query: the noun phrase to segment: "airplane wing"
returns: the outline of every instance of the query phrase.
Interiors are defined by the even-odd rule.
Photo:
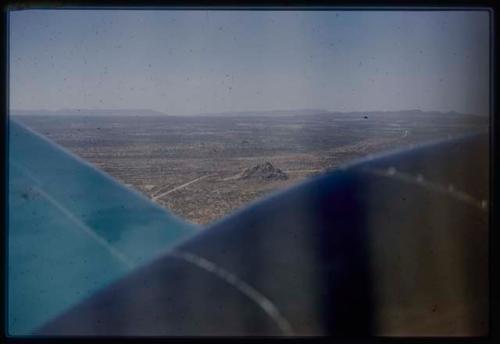
[[[197,231],[195,226],[181,220],[138,193],[121,185],[109,176],[15,121],[10,119],[8,149],[8,317],[8,334],[13,335],[26,335],[56,315],[88,297],[98,290],[158,256],[170,247],[190,236]]]
[[[105,335],[104,336],[177,336],[177,335],[487,335],[489,288],[488,285],[489,150],[487,134],[431,144],[356,162],[256,202],[197,233],[137,195],[109,181],[124,196],[117,200],[93,187],[96,183],[80,184],[80,174],[69,174],[43,184],[42,191],[61,201],[57,207],[49,197],[36,196],[40,187],[31,179],[51,155],[33,155],[42,140],[23,150],[32,157],[11,164],[11,182],[26,180],[10,189],[9,324],[17,324],[30,306],[39,317],[31,325],[40,324],[42,319],[48,320],[31,333],[42,336]],[[51,316],[36,308],[41,306],[38,296],[53,292],[43,300],[48,305],[53,305],[55,292],[67,299],[52,308]],[[127,268],[118,256],[110,252],[117,252],[133,262],[144,261],[135,269]],[[73,278],[83,283],[86,297],[74,296]],[[163,243],[138,240],[138,232],[152,233],[141,237],[156,238],[161,235],[166,237]],[[22,185],[34,185],[38,187],[27,201],[22,194]],[[80,202],[93,209],[94,216],[87,220],[88,210],[77,211]],[[75,185],[59,193],[47,186]],[[40,174],[48,176],[56,174],[54,165]],[[19,127],[10,134],[33,135]],[[141,259],[149,251],[159,252],[149,259]],[[86,234],[92,232],[106,245]],[[61,207],[76,215],[71,219]],[[158,222],[144,212],[158,215]],[[92,278],[100,287],[95,286],[85,278]],[[37,205],[31,210],[28,200]],[[26,334],[33,326],[22,328]],[[52,289],[38,287],[37,282]],[[118,210],[125,204],[127,211]],[[11,137],[20,142],[26,139]]]

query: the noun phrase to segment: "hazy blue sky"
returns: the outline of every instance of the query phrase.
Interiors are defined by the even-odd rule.
[[[312,11],[204,11],[28,10],[10,13],[10,104],[12,109],[119,108],[146,108],[177,115],[219,111],[317,108],[338,111],[417,109],[487,114],[489,99],[489,15],[486,11],[465,12],[439,11],[430,12]]]

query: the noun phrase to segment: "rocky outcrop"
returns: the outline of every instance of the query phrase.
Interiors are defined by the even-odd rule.
[[[288,175],[280,169],[275,167],[269,162],[265,162],[246,169],[242,173],[240,179],[247,179],[268,180],[284,180],[288,179]]]

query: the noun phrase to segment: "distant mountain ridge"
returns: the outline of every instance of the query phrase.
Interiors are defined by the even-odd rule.
[[[194,115],[189,116],[206,116],[229,117],[234,117],[243,116],[247,117],[256,116],[286,116],[307,115],[311,115],[321,113],[328,113],[329,111],[322,109],[297,109],[293,110],[278,110],[256,111],[231,111],[219,112],[201,113]]]
[[[245,117],[258,116],[295,116],[318,115],[327,115],[325,116],[333,115],[352,116],[375,115],[389,115],[393,114],[404,115],[451,115],[484,117],[478,115],[461,113],[454,111],[440,112],[442,111],[423,111],[418,109],[398,110],[392,110],[388,111],[384,110],[356,111],[336,111],[321,109],[296,109],[294,110],[279,110],[257,111],[245,111],[223,112],[216,112],[204,113],[193,115],[189,115],[189,117],[194,116],[234,117],[243,116]]]
[[[327,112],[331,114],[352,115],[361,115],[366,114],[370,115],[385,114],[415,115],[421,115],[419,114],[426,115],[432,114],[439,115],[461,115],[474,116],[473,114],[469,114],[461,113],[454,111],[449,111],[445,112],[439,111],[424,111],[417,109],[411,109],[407,110],[398,110],[382,111],[378,110],[364,111],[358,111],[340,112],[336,111],[332,112],[333,111]]]
[[[148,109],[62,109],[60,110],[11,110],[9,114],[16,116],[49,116],[53,115],[62,116],[87,116],[85,115],[94,116],[169,116],[162,112],[157,111]]]
[[[330,111],[322,109],[298,109],[294,110],[280,110],[258,111],[210,112],[212,113],[202,113],[194,115],[178,116],[173,117],[262,117],[269,116],[276,117],[299,116],[322,116],[365,117],[385,115],[418,116],[465,116],[472,117],[487,118],[487,116],[460,113],[453,111],[444,112],[434,111],[424,111],[416,109],[387,111],[352,111],[348,112]],[[10,114],[14,116],[112,116],[173,116],[162,112],[148,109],[63,109],[59,110],[11,110]]]

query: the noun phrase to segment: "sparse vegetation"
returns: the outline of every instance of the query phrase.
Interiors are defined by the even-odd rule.
[[[132,186],[178,215],[198,224],[206,224],[217,220],[249,202],[323,172],[333,169],[346,162],[372,154],[432,140],[457,136],[487,128],[487,118],[453,113],[428,113],[417,111],[401,112],[343,113],[325,113],[283,116],[256,116],[252,115],[180,117],[162,116],[16,116],[16,119],[48,137],[123,182]]]

